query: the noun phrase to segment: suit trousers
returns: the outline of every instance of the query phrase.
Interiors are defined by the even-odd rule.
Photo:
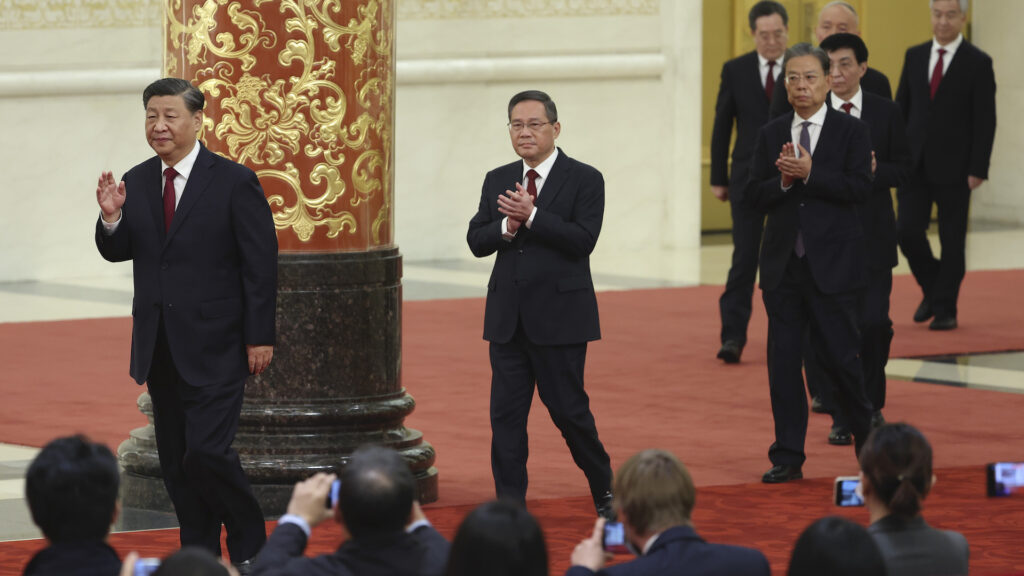
[[[808,418],[808,405],[801,371],[805,330],[809,327],[813,339],[819,341],[826,360],[822,363],[825,370],[836,383],[836,403],[848,422],[855,439],[855,448],[858,453],[870,429],[871,405],[865,394],[863,372],[860,359],[861,338],[858,327],[861,290],[853,290],[836,294],[824,294],[817,287],[806,259],[791,254],[781,283],[775,288],[762,291],[769,322],[767,358],[771,401],[775,427],[775,441],[769,449],[769,457],[774,465],[800,466],[806,458],[804,448]]]
[[[237,454],[231,446],[238,426],[244,391],[245,380],[199,386],[191,385],[179,375],[168,346],[164,328],[161,321],[150,374],[147,383],[152,402],[156,440],[164,482],[178,518],[181,546],[195,545],[207,549],[219,557],[221,553],[221,524],[227,528],[227,546],[232,561],[240,562],[253,558],[266,541],[265,522],[258,502],[253,495]]]
[[[492,370],[490,413],[492,432],[491,459],[497,497],[525,503],[528,480],[527,470],[528,446],[527,422],[535,386],[554,423],[560,431],[576,464],[584,473],[595,501],[604,496],[611,488],[612,474],[609,457],[599,438],[583,379],[587,343],[558,346],[540,346],[529,341],[519,325],[510,343],[490,343],[490,358]]]
[[[721,341],[734,340],[742,345],[746,343],[748,326],[752,311],[752,300],[758,265],[758,260],[765,215],[744,202],[730,199],[730,206],[732,218],[732,231],[733,249],[731,265],[724,290],[719,302],[721,321]]]
[[[965,249],[969,207],[971,193],[965,176],[962,182],[935,182],[928,179],[923,170],[919,170],[910,184],[897,190],[898,205],[897,228],[899,245],[923,294],[929,301],[936,316],[956,316],[959,290],[966,271]],[[930,221],[933,202],[937,207],[938,227],[941,250],[941,260],[934,256],[926,234]]]

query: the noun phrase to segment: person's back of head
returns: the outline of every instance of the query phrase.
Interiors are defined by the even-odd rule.
[[[395,450],[378,446],[365,446],[356,450],[340,474],[341,483],[338,508],[346,528],[353,538],[359,538],[402,531],[409,520],[416,491],[415,479],[407,463]]]
[[[105,539],[115,518],[119,486],[119,472],[117,460],[106,446],[92,442],[82,435],[55,439],[47,444],[34,459],[27,470],[25,488],[26,496],[33,520],[52,544]]]
[[[615,507],[638,534],[653,534],[674,526],[689,524],[696,497],[696,490],[689,472],[679,459],[665,450],[648,449],[635,454],[620,467],[614,480]]]
[[[921,432],[909,424],[896,423],[884,425],[872,431],[861,451],[859,458],[865,484],[862,488],[866,496],[871,495],[884,505],[891,514],[906,518],[916,517],[921,512],[921,502],[929,493],[932,483],[932,448]]]
[[[454,538],[448,561],[447,576],[473,576],[485,574],[489,576],[548,576],[547,550],[542,530],[533,516],[519,504],[505,501],[495,501],[480,505],[463,520]]]
[[[202,548],[192,546],[181,549],[165,558],[157,569],[153,572],[153,576],[229,576],[230,572],[217,558],[212,552]]]
[[[815,521],[806,528],[795,543],[786,576],[817,576],[825,574],[832,576],[886,576],[887,569],[881,553],[875,542],[866,529],[848,519],[837,517],[827,517]]]

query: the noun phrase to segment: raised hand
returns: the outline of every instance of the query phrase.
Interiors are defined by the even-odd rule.
[[[96,191],[97,201],[101,209],[104,221],[111,223],[115,222],[119,219],[121,208],[125,202],[126,194],[126,188],[123,181],[116,182],[111,172],[107,171],[101,173],[98,182]]]

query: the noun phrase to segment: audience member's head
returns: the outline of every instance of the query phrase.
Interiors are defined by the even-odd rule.
[[[92,442],[82,435],[54,439],[44,447],[29,466],[26,476],[26,496],[33,520],[50,542],[58,543],[100,540],[105,539],[118,511],[119,470],[116,458],[106,446]]]
[[[519,504],[505,501],[495,501],[483,504],[466,516],[456,533],[449,556],[447,576],[473,576],[485,574],[492,576],[548,576],[547,550],[542,530],[532,515]]]
[[[615,507],[627,529],[627,533],[635,544],[642,546],[643,540],[670,527],[689,524],[696,497],[696,491],[692,478],[683,463],[671,453],[663,450],[647,449],[634,455],[619,468],[614,480]]]
[[[817,576],[826,574],[832,576],[885,576],[887,572],[886,565],[877,545],[865,528],[849,520],[839,517],[826,517],[813,522],[802,533],[794,545],[787,574],[789,576]]]
[[[359,448],[352,455],[350,460],[340,473],[341,486],[339,496],[338,511],[341,519],[352,538],[358,538],[402,531],[409,520],[416,494],[416,482],[407,462],[395,450],[373,445]]]
[[[165,558],[157,569],[153,572],[153,576],[228,576],[232,573],[213,553],[203,548],[189,546],[181,549]]]
[[[932,448],[921,432],[908,423],[887,424],[873,430],[866,440],[859,457],[862,473],[861,489],[868,506],[882,506],[886,513],[908,518],[916,517],[921,512],[921,503],[930,491],[933,482],[932,459]]]

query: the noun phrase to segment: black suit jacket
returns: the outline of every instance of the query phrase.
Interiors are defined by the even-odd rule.
[[[277,240],[271,211],[255,174],[250,169],[209,151],[202,145],[180,200],[169,231],[164,233],[161,161],[156,156],[125,173],[126,196],[119,228],[108,237],[98,221],[95,236],[99,252],[109,261],[133,260],[134,288],[131,375],[140,385],[147,380],[161,318],[176,367],[185,381],[197,386],[243,379],[249,373],[245,345],[269,345],[274,343],[277,283]]]
[[[631,561],[602,569],[598,574],[605,576],[666,576],[683,575],[690,576],[719,575],[742,576],[768,576],[770,572],[769,563],[762,553],[753,549],[737,546],[708,543],[698,536],[691,526],[677,526],[664,531],[654,542],[647,553]],[[571,566],[565,576],[591,576],[594,572],[582,566]]]
[[[760,79],[759,62],[756,50],[725,62],[722,68],[720,86],[717,99],[710,152],[712,186],[725,186],[731,184],[730,197],[734,202],[740,202],[749,172],[758,130],[768,121],[769,102]],[[729,145],[735,119],[736,138],[732,154],[732,173],[730,178],[728,171]]]
[[[875,69],[868,67],[860,82],[861,88],[867,93],[874,94],[889,100],[893,99],[891,85],[886,75]],[[788,96],[784,82],[777,82],[772,97],[770,111],[770,117],[773,119],[792,110],[792,107],[788,100]]]
[[[444,574],[448,558],[449,544],[432,526],[421,526],[410,534],[403,531],[381,536],[347,540],[333,553],[310,558],[303,556],[307,543],[306,533],[294,524],[287,523],[277,526],[260,552],[253,572],[254,576],[440,576]]]
[[[930,97],[930,86],[928,65],[932,45],[931,41],[912,47],[907,50],[896,98],[906,120],[909,143],[915,169],[922,167],[931,182],[956,182],[966,186],[967,175],[987,179],[996,125],[995,98],[996,88],[992,60],[987,54],[964,40],[956,51],[940,84],[933,101]]]
[[[601,173],[592,167],[571,158],[559,149],[557,158],[538,195],[536,215],[530,228],[522,226],[511,242],[503,239],[501,232],[502,215],[497,210],[497,197],[523,180],[523,162],[519,160],[491,171],[485,176],[478,211],[470,221],[466,240],[473,254],[480,258],[497,253],[488,285],[483,339],[497,343],[506,343],[511,340],[520,321],[527,338],[536,345],[562,345],[582,343],[600,338],[598,310],[588,258],[595,246],[602,226],[604,206],[604,182]]]
[[[898,264],[895,219],[890,189],[907,184],[910,176],[911,163],[905,125],[899,106],[893,101],[862,91],[862,103],[861,120],[868,125],[873,149],[877,163],[872,189],[860,211],[866,240],[868,265],[873,268],[894,267]],[[831,97],[826,101],[831,103]]]
[[[866,272],[865,249],[858,205],[864,203],[872,186],[870,163],[871,143],[867,125],[855,118],[828,108],[812,159],[812,168],[806,184],[798,179],[787,192],[781,188],[781,175],[774,164],[783,145],[792,141],[791,125],[794,117],[793,111],[772,121],[760,130],[747,192],[749,200],[758,210],[767,213],[760,263],[760,284],[763,290],[775,289],[782,281],[786,266],[794,249],[798,230],[802,231],[808,264],[818,288],[826,294],[848,291],[864,286]]]
[[[83,542],[69,542],[52,544],[35,554],[25,567],[22,576],[117,576],[120,572],[122,564],[117,552],[104,541],[85,541]]]

